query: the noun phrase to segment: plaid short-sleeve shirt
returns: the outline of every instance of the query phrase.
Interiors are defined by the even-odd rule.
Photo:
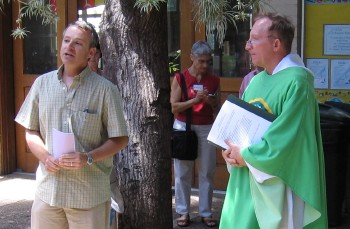
[[[49,152],[52,153],[52,128],[58,129],[63,132],[74,133],[76,152],[88,152],[100,146],[109,138],[127,136],[127,129],[122,109],[122,102],[118,89],[109,81],[93,72],[87,66],[79,75],[75,76],[73,84],[68,88],[62,80],[63,66],[59,69],[40,76],[36,79],[15,120],[27,129],[39,131]],[[110,200],[110,175],[113,161],[112,157],[96,162],[79,170],[61,170],[56,173],[47,173],[41,161],[37,170],[37,180],[38,185],[36,195],[45,202],[53,206],[68,208],[91,208],[103,202]]]

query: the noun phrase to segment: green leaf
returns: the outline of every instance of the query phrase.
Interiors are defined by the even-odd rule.
[[[165,3],[168,1],[164,0],[136,0],[136,2],[134,6],[135,7],[139,9],[140,9],[141,12],[144,12],[148,14],[154,9],[159,10],[160,6],[161,3]]]

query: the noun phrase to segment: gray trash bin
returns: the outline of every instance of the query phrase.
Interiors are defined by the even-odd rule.
[[[350,129],[350,125],[346,123],[345,128],[346,128],[344,136],[346,138],[344,141],[346,145],[347,160],[346,163],[347,168],[346,175],[345,191],[345,195],[343,203],[343,217],[350,217],[350,141],[348,135],[349,137]],[[337,101],[326,101],[325,104],[338,108],[342,110],[348,114],[350,114],[350,104]]]
[[[347,167],[347,159],[348,155],[347,150],[347,134],[350,121],[350,115],[341,109],[335,107],[328,104],[319,104],[320,112],[321,131],[324,151],[325,164],[326,182],[327,201],[328,221],[329,226],[333,227],[341,225],[342,219],[342,212],[345,194]]]

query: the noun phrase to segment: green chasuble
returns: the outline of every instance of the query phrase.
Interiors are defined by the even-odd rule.
[[[264,71],[255,76],[250,83],[243,96],[244,100],[278,116],[266,132],[261,141],[241,150],[242,155],[247,163],[256,169],[275,177],[266,180],[261,183],[257,182],[248,167],[232,167],[221,217],[220,222],[220,229],[275,229],[282,228],[281,219],[285,209],[286,190],[288,188],[304,202],[303,215],[303,228],[314,229],[328,229],[327,220],[324,163],[318,105],[313,87],[313,75],[303,67],[294,66],[286,68],[272,75]]]

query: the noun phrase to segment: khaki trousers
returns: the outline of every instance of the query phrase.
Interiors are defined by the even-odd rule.
[[[44,202],[37,197],[35,197],[32,207],[31,214],[31,229],[109,229],[109,216],[111,203],[108,201],[97,206],[89,209],[62,208],[50,206],[50,205]]]

